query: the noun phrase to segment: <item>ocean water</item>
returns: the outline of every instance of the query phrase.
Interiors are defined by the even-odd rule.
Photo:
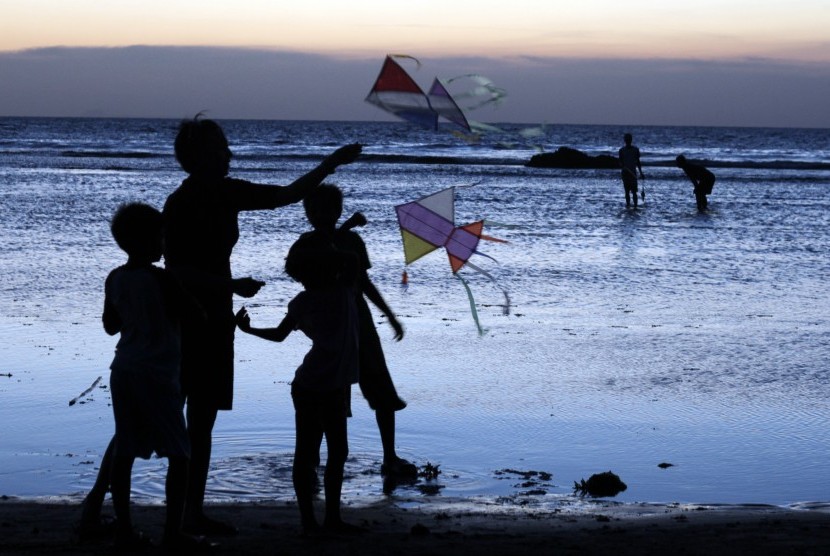
[[[830,505],[830,297],[830,130],[546,125],[541,129],[506,124],[474,144],[443,130],[426,132],[402,123],[224,121],[234,155],[232,175],[263,183],[288,184],[342,143],[363,142],[364,157],[330,177],[346,192],[345,212],[364,211],[370,223],[361,231],[373,261],[372,277],[407,331],[397,344],[387,323],[377,318],[393,378],[409,406],[398,414],[398,453],[420,465],[439,465],[438,479],[384,487],[379,471],[381,451],[373,416],[355,388],[344,500],[353,505],[389,496],[402,503],[462,497],[499,505],[570,508],[586,503],[573,493],[573,483],[610,469],[629,486],[614,502],[769,504],[816,507]],[[108,219],[120,202],[139,200],[159,206],[184,177],[171,154],[176,120],[22,119],[0,119],[0,348],[0,495],[80,499],[90,487],[113,426],[106,383],[115,341],[100,326],[104,277],[125,259],[109,236]],[[236,338],[236,407],[218,418],[208,496],[214,500],[292,500],[293,415],[288,384],[309,343],[299,334],[278,345],[241,334]],[[404,262],[394,206],[455,185],[457,225],[485,218],[485,232],[508,243],[483,242],[473,262],[498,282],[465,268],[485,335],[478,335],[464,288],[452,275],[445,254],[436,251],[408,267],[409,288],[400,285]],[[268,283],[256,298],[244,300],[256,325],[276,324],[298,288],[281,270],[287,247],[307,226],[300,206],[243,215],[240,240],[232,259],[235,275],[252,275]],[[523,166],[533,154],[566,145],[593,154],[614,154],[629,130],[644,154],[646,201],[640,210],[626,210],[618,171],[541,169]],[[707,214],[697,214],[690,184],[672,162],[677,153],[706,163],[718,175]],[[133,496],[150,502],[163,500],[164,459],[136,464]],[[68,404],[100,376],[103,380],[75,405]],[[510,292],[510,314],[503,314],[501,287]]]

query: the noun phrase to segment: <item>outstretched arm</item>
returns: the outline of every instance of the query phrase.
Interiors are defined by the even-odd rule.
[[[342,165],[351,163],[361,154],[362,146],[358,142],[340,147],[327,157],[314,169],[299,178],[287,186],[279,187],[273,187],[274,207],[284,206],[301,201],[310,191],[319,185],[329,175],[335,172],[336,168]]]
[[[390,324],[395,332],[394,337],[395,341],[400,341],[404,335],[404,331],[402,326],[390,308],[385,301],[380,293],[371,281],[365,272],[361,281],[361,288],[363,293],[388,319]]]
[[[276,342],[282,342],[294,329],[296,324],[293,319],[287,315],[276,328],[255,328],[250,325],[250,317],[244,305],[236,314],[236,319],[237,325],[242,331],[264,339]]]

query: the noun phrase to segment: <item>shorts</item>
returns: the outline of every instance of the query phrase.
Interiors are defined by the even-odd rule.
[[[182,328],[182,348],[181,377],[182,391],[189,403],[193,401],[205,406],[220,410],[232,410],[234,379],[234,334],[235,324],[232,319],[216,316],[211,324],[203,322],[186,322]]]
[[[338,419],[346,419],[347,415],[350,395],[350,389],[346,387],[324,392],[319,392],[298,387],[292,385],[291,390],[292,401],[297,415],[322,423]]]
[[[147,459],[155,452],[162,457],[190,458],[190,445],[183,410],[184,401],[177,381],[161,374],[143,370],[118,370],[111,373],[110,384],[113,412],[116,426],[115,439],[115,448],[118,454]]]
[[[707,195],[711,194],[712,192],[715,181],[715,177],[710,179],[702,180],[701,185],[703,192]]]
[[[399,397],[390,375],[383,352],[380,340],[371,318],[365,319],[361,313],[360,324],[359,351],[359,386],[371,409],[398,411],[406,407],[406,403]]]
[[[638,181],[636,175],[626,170],[623,170],[621,175],[625,191],[628,192],[637,192],[638,186]]]

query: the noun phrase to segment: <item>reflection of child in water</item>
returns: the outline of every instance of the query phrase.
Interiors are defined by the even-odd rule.
[[[303,234],[291,248],[293,252],[301,250],[308,254],[317,252],[318,264],[324,264],[328,247],[334,246],[337,250],[353,254],[357,259],[358,266],[354,284],[357,291],[357,302],[360,332],[359,341],[360,350],[359,379],[360,388],[369,405],[375,412],[383,449],[383,463],[380,472],[388,477],[416,477],[417,466],[397,456],[395,448],[395,413],[406,407],[406,403],[399,397],[389,372],[381,344],[367,300],[372,302],[387,318],[394,331],[394,337],[398,342],[403,338],[404,330],[394,314],[368,275],[368,270],[371,266],[365,244],[359,234],[351,230],[352,226],[365,224],[365,219],[359,212],[337,230],[336,225],[342,213],[343,203],[342,192],[335,185],[323,184],[306,196],[303,202],[307,217],[314,230]],[[286,270],[293,276],[291,267]]]
[[[296,441],[293,469],[293,483],[298,502],[303,530],[308,535],[320,529],[312,510],[320,442],[325,435],[328,451],[324,480],[326,506],[323,526],[326,530],[338,532],[361,531],[358,527],[344,523],[339,512],[345,462],[348,455],[347,422],[350,385],[357,382],[358,364],[358,328],[355,292],[341,280],[341,275],[349,270],[351,257],[340,258],[332,253],[328,265],[314,265],[295,254],[290,254],[286,263],[301,280],[305,289],[289,302],[287,314],[276,328],[254,328],[244,307],[237,312],[236,320],[240,330],[268,340],[281,342],[294,330],[302,330],[312,341],[312,346],[295,372],[291,393],[295,409]]]

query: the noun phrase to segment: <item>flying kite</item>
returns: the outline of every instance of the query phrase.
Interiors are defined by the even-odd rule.
[[[377,79],[365,100],[374,105],[403,119],[422,126],[438,129],[439,116],[447,120],[469,132],[471,128],[463,112],[441,81],[435,77],[428,94],[423,91],[414,80],[392,57],[413,59],[420,65],[417,59],[406,55],[387,55]]]
[[[428,94],[428,99],[432,108],[438,115],[468,131],[471,131],[471,127],[465,115],[443,84],[442,84],[436,76]]]
[[[438,113],[432,109],[428,97],[412,78],[408,74],[391,56],[387,55],[379,75],[372,89],[365,100],[403,119],[422,126],[437,128],[438,122]]]
[[[502,103],[507,94],[505,90],[495,85],[493,81],[486,77],[478,74],[464,74],[443,81],[444,85],[448,85],[456,81],[464,79],[472,81],[475,85],[472,89],[455,95],[455,100],[464,99],[468,99],[473,101],[474,103],[466,107],[467,110],[474,110],[491,103],[497,105]]]
[[[433,251],[442,247],[446,249],[453,275],[461,281],[467,293],[473,317],[480,334],[484,333],[479,321],[472,292],[467,282],[458,272],[465,266],[483,275],[495,283],[495,278],[487,272],[469,261],[472,254],[482,254],[476,249],[481,239],[504,243],[506,241],[482,234],[485,221],[481,220],[462,226],[455,226],[455,187],[450,187],[417,200],[399,205],[395,207],[403,241],[405,264],[408,265]],[[510,300],[507,291],[500,287],[505,297],[504,312],[509,313]],[[404,285],[408,280],[406,272],[404,272]]]
[[[510,133],[498,127],[469,119],[465,112],[476,110],[487,105],[499,106],[507,95],[506,90],[497,86],[488,77],[472,72],[447,79],[435,77],[427,94],[394,58],[406,58],[414,61],[420,69],[421,63],[417,58],[404,54],[388,54],[385,59],[379,74],[365,101],[407,121],[427,128],[438,129],[440,119],[446,120],[459,127],[450,131],[453,135],[471,144],[478,144],[483,134],[505,134]],[[520,132],[524,139],[543,136],[546,129],[542,126],[537,128],[525,129]],[[456,90],[468,82],[466,89],[450,94],[449,87],[451,83]]]

